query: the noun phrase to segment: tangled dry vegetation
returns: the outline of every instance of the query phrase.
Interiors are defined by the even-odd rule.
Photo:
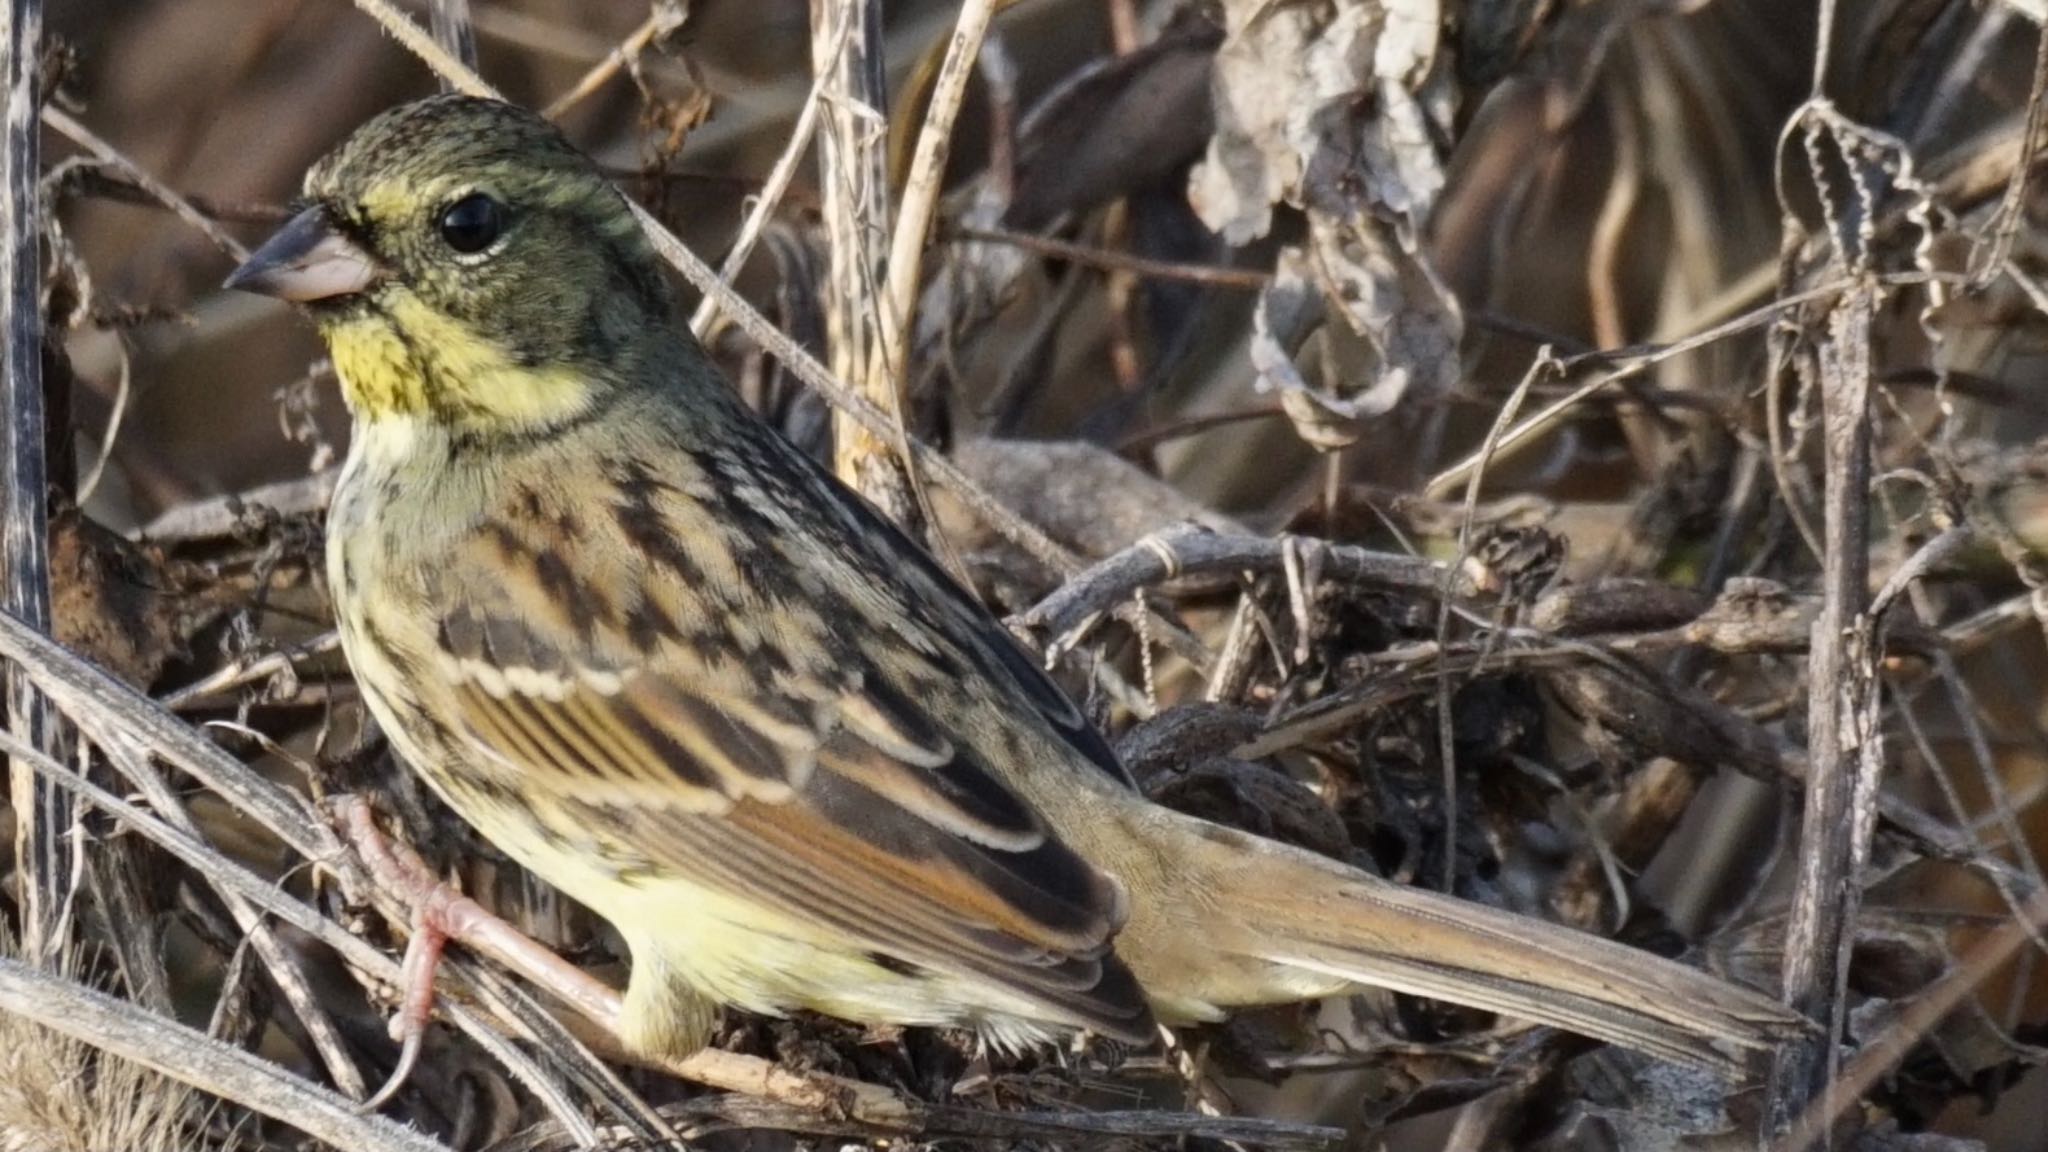
[[[2014,0],[1621,0],[1563,5],[1462,0],[964,0],[959,4],[654,2],[81,0],[52,9],[10,0],[7,317],[0,655],[13,664],[8,808],[0,965],[0,1148],[524,1148],[812,1144],[1637,1149],[1726,1146],[2043,1149],[2048,983],[2042,980],[2048,468],[2038,450],[2048,312],[2041,8]],[[617,980],[620,954],[602,926],[514,870],[425,795],[366,724],[334,641],[320,568],[321,512],[346,424],[311,337],[278,308],[213,287],[291,196],[299,170],[367,113],[437,82],[389,33],[410,30],[454,86],[485,80],[553,116],[768,319],[717,293],[696,319],[750,401],[936,544],[1062,673],[1158,800],[1424,884],[1618,937],[1784,994],[1841,1042],[1785,1056],[1741,1088],[1548,1032],[1388,994],[1247,1016],[1156,1050],[994,1059],[960,1036],[733,1017],[697,1069],[707,1087],[607,1061],[487,961],[456,958],[426,1056],[383,1117],[351,1110],[393,1067],[384,1025],[407,921],[325,823],[322,799],[365,794],[436,867],[576,962]]]

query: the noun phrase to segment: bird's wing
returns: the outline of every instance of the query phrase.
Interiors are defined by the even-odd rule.
[[[876,635],[874,587],[854,588],[847,573],[817,574],[799,589],[759,541],[683,498],[673,484],[628,488],[614,507],[574,525],[516,515],[492,522],[440,577],[435,659],[443,721],[478,755],[556,805],[631,829],[620,871],[676,875],[747,900],[797,923],[826,925],[892,966],[969,974],[1040,1005],[1045,1017],[1136,1040],[1150,1035],[1144,997],[1109,945],[1125,914],[1122,889],[1062,843],[989,761],[989,750],[934,720],[927,698],[938,682],[907,675],[886,653],[904,637]],[[934,649],[926,666],[977,676]]]

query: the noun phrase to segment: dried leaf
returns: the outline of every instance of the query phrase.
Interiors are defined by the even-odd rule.
[[[1256,373],[1256,385],[1261,392],[1277,392],[1304,439],[1321,448],[1340,448],[1355,439],[1355,431],[1335,412],[1326,426],[1315,419],[1323,410],[1312,387],[1296,365],[1295,355],[1324,321],[1323,299],[1308,277],[1304,254],[1296,248],[1281,252],[1272,282],[1262,291],[1254,316],[1248,351]]]
[[[1460,371],[1458,347],[1462,334],[1462,315],[1454,298],[1418,251],[1396,239],[1391,228],[1374,217],[1357,217],[1347,223],[1315,212],[1310,216],[1313,251],[1329,302],[1338,306],[1352,331],[1368,340],[1377,356],[1377,370],[1369,385],[1340,403],[1358,419],[1390,412],[1412,388],[1421,387],[1424,397],[1440,397],[1456,384]]]
[[[1276,391],[1305,441],[1330,450],[1355,442],[1362,422],[1391,411],[1405,399],[1441,397],[1458,379],[1461,311],[1420,250],[1418,236],[1444,184],[1443,156],[1454,99],[1441,40],[1441,12],[1435,0],[1350,0],[1330,6],[1237,1],[1225,5],[1227,37],[1218,52],[1213,83],[1217,125],[1207,155],[1191,176],[1189,199],[1204,222],[1234,244],[1249,242],[1271,229],[1273,204],[1284,201],[1306,210],[1310,231],[1307,249],[1283,251],[1276,281],[1261,298],[1251,354],[1261,388]],[[1343,365],[1315,388],[1293,359],[1325,318],[1304,297],[1310,272],[1352,336],[1364,339],[1368,356],[1346,356],[1341,337],[1327,351]]]
[[[1411,229],[1427,215],[1443,185],[1442,148],[1456,99],[1441,60],[1441,14],[1436,0],[1346,0],[1333,6],[1234,0],[1225,5],[1226,40],[1218,51],[1212,83],[1217,125],[1205,159],[1191,176],[1190,199],[1203,221],[1235,245],[1263,236],[1271,226],[1271,205],[1282,201],[1347,219],[1364,210],[1390,216]]]

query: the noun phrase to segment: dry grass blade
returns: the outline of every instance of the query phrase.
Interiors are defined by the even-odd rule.
[[[97,743],[124,741],[139,744],[216,792],[307,860],[332,861],[342,856],[339,842],[312,814],[306,803],[233,758],[163,707],[62,648],[9,612],[0,611],[0,657],[11,661]]]
[[[1207,266],[1150,260],[1111,250],[1088,247],[1051,238],[996,228],[959,227],[951,230],[948,236],[959,241],[983,241],[1014,245],[1035,252],[1110,272],[1123,272],[1137,276],[1212,285],[1246,291],[1259,291],[1271,283],[1272,275],[1257,270]]]
[[[45,1028],[30,1018],[0,1008],[0,1148],[10,1152],[43,1152],[50,1149],[119,1149],[123,1152],[192,1152],[191,1131],[201,1120],[197,1095],[184,1085],[127,1060],[103,1054],[92,1045]],[[37,971],[36,978],[56,980]]]
[[[814,137],[831,73],[816,75],[793,128],[759,193],[753,200],[719,272],[720,280],[729,285],[745,266],[766,226],[780,206]],[[702,340],[719,314],[719,300],[713,294],[705,294],[691,318],[691,330]],[[852,24],[845,24],[838,30],[843,38],[852,34]]]
[[[863,384],[865,394],[900,397],[906,380],[912,318],[915,310],[926,243],[932,232],[954,125],[994,10],[994,0],[965,0],[958,14],[905,181],[886,259],[886,279],[873,299],[878,306],[876,335],[864,367]]]
[[[367,1095],[366,1086],[337,1027],[316,994],[301,957],[288,950],[251,903],[231,893],[222,894],[228,910],[279,991],[305,1029],[318,1056],[333,1082],[351,1099],[360,1101]],[[118,741],[106,746],[107,753],[119,762],[122,773],[166,822],[197,838],[199,828],[174,791],[148,761],[134,746]]]
[[[828,262],[824,299],[830,367],[838,378],[855,380],[865,397],[894,418],[893,436],[883,437],[869,431],[846,412],[835,412],[833,424],[834,467],[836,474],[917,540],[926,538],[931,517],[907,450],[907,375],[900,357],[883,370],[888,342],[901,331],[901,322],[872,303],[882,297],[892,255],[884,246],[890,200],[886,163],[888,133],[882,54],[882,9],[878,0],[819,0],[811,6],[813,61],[823,109],[817,151]]]
[[[0,956],[0,1009],[266,1116],[272,1117],[346,1152],[448,1152],[447,1146],[392,1121],[360,1114],[351,1101],[306,1082],[268,1060],[215,1041],[210,1037],[127,1003]]]
[[[1850,285],[1845,282],[1835,282],[1792,294],[1732,318],[1717,322],[1706,330],[1654,348],[1619,349],[1566,360],[1566,365],[1575,368],[1580,360],[1602,363],[1625,359],[1623,366],[1595,377],[1525,419],[1501,431],[1488,454],[1477,451],[1430,478],[1423,490],[1432,497],[1448,496],[1488,459],[1504,458],[1562,420],[1567,414],[1600,392],[1638,377],[1665,360],[1768,324],[1792,310],[1834,297]]]
[[[474,26],[471,19],[469,0],[430,0],[430,28],[435,41],[444,47],[452,57],[473,70],[477,65],[477,49]],[[444,89],[452,91],[452,85],[444,80]]]

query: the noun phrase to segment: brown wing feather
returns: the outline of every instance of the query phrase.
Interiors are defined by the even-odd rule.
[[[1143,995],[1110,948],[1125,913],[1120,888],[1059,841],[968,741],[956,740],[876,666],[825,654],[813,663],[720,664],[671,628],[649,645],[627,635],[634,606],[660,603],[670,619],[691,605],[684,588],[648,586],[672,575],[621,546],[601,550],[615,562],[593,574],[591,602],[567,608],[513,579],[526,538],[501,529],[488,537],[491,581],[447,573],[438,654],[454,730],[560,804],[586,803],[632,814],[633,845],[652,865],[803,921],[830,925],[854,947],[919,967],[972,975],[1044,1005],[1045,1017],[1136,1040],[1150,1035]]]

